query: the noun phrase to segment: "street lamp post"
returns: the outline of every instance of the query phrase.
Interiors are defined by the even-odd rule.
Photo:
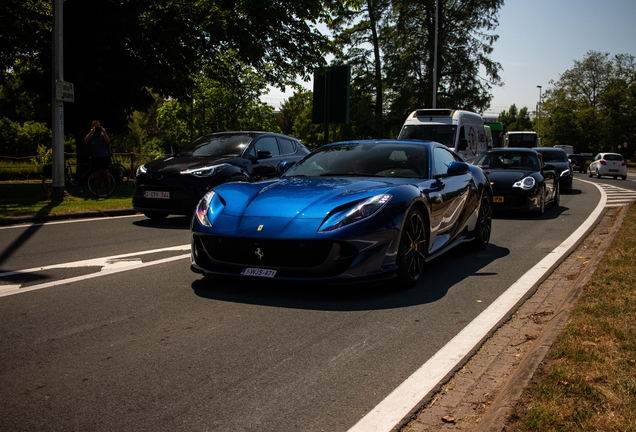
[[[541,113],[542,95],[541,97],[542,86],[538,85],[537,88],[539,88],[539,100],[537,112],[537,120],[538,118],[537,127],[537,135],[540,139],[540,127]]]

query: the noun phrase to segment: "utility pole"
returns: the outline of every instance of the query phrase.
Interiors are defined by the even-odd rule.
[[[537,135],[540,139],[540,131],[541,111],[542,98],[541,94],[542,86],[538,85],[537,88],[539,88],[539,100],[537,112]]]
[[[432,108],[436,108],[437,88],[437,69],[438,47],[438,34],[439,18],[440,0],[436,0],[435,17],[435,26],[434,49],[433,77],[433,87],[432,104]]]
[[[64,102],[57,97],[57,92],[58,82],[63,82],[63,0],[53,0],[53,41],[52,96],[52,184],[54,195],[59,196],[63,194],[64,185],[65,181],[64,176]]]

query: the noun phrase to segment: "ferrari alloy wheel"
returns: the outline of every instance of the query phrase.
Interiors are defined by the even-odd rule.
[[[492,199],[488,193],[484,192],[481,200],[478,218],[475,228],[475,237],[472,243],[475,249],[482,250],[488,246],[491,234],[492,224]]]
[[[398,270],[397,274],[402,284],[408,287],[414,286],[420,278],[422,274],[425,261],[427,246],[427,231],[425,221],[420,211],[414,208],[408,214],[405,220],[402,230],[397,258]]]

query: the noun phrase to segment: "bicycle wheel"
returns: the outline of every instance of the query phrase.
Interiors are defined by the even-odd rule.
[[[109,167],[109,171],[114,177],[118,184],[120,183],[124,183],[128,182],[129,178],[129,171],[122,165],[118,163],[114,163]]]
[[[117,183],[113,174],[109,172],[110,185],[110,189],[106,191],[107,187],[104,181],[102,175],[98,176],[98,183],[99,184],[95,185],[95,180],[94,176],[90,176],[87,183],[90,193],[96,196],[103,197],[111,196],[114,191],[116,187]]]

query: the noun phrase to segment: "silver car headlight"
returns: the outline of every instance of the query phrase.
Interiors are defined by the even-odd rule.
[[[139,166],[136,171],[136,176],[139,176],[141,174],[145,174],[147,171],[145,164],[143,164]]]
[[[199,202],[195,210],[194,214],[200,224],[206,227],[211,227],[216,217],[221,211],[223,207],[223,202],[218,196],[215,191],[208,191]]]
[[[393,196],[390,194],[380,194],[365,200],[359,203],[352,208],[336,213],[328,218],[323,224],[319,231],[324,232],[333,231],[360,221],[370,217],[374,215],[388,203]]]
[[[180,174],[185,175],[192,175],[196,177],[210,177],[216,175],[217,173],[230,166],[229,164],[221,164],[219,165],[207,166],[188,169],[180,171]]]
[[[535,186],[536,182],[534,178],[532,177],[526,177],[521,180],[513,184],[513,187],[516,187],[521,188],[525,190],[529,190],[533,188]]]

